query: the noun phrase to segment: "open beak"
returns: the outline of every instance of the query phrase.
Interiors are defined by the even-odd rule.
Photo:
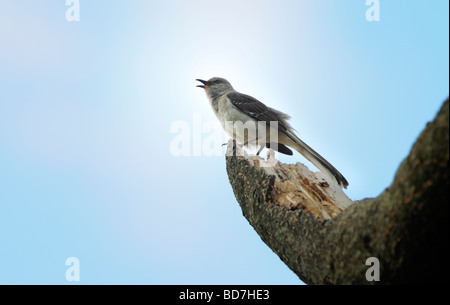
[[[208,86],[208,82],[204,80],[199,79],[195,79],[198,81],[202,83],[204,85],[198,85],[195,87],[199,87],[204,89]]]

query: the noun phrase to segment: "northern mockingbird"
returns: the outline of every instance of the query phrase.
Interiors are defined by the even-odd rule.
[[[248,145],[254,143],[260,147],[257,153],[258,155],[264,147],[270,148],[278,151],[283,154],[292,155],[293,153],[288,147],[295,149],[321,171],[333,177],[341,187],[347,188],[348,182],[338,170],[320,155],[305,143],[297,137],[294,130],[288,122],[290,116],[267,106],[253,97],[235,91],[231,85],[226,79],[216,77],[206,80],[196,79],[203,84],[196,86],[204,89],[214,112],[225,130],[239,145]],[[251,136],[249,131],[245,132],[246,127],[250,128],[253,124],[256,134]],[[264,132],[261,132],[261,126],[266,126]],[[269,136],[275,133],[275,141]]]

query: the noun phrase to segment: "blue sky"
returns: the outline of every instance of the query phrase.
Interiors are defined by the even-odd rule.
[[[302,284],[299,280],[261,240],[243,216],[229,185],[223,156],[172,156],[169,146],[176,134],[169,132],[173,122],[182,121],[193,127],[193,116],[200,115],[203,123],[216,121],[202,90],[196,88],[195,78],[226,77],[236,89],[292,115],[291,123],[303,140],[319,152],[342,172],[350,183],[347,193],[354,200],[376,196],[390,184],[397,168],[428,121],[432,119],[449,93],[449,2],[444,0],[424,1],[380,1],[380,22],[367,22],[365,0],[276,1],[132,1],[80,0],[80,22],[67,22],[65,0],[0,0],[0,284],[72,284],[65,279],[67,257],[77,257],[80,262],[80,284]],[[283,162],[306,162],[299,154],[292,157],[279,156]]]

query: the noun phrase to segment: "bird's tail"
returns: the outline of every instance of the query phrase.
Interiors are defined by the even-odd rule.
[[[345,178],[338,170],[319,154],[309,146],[301,140],[291,131],[287,131],[286,133],[292,143],[287,144],[296,150],[321,171],[330,175],[335,178],[338,183],[341,187],[346,188],[349,184]]]

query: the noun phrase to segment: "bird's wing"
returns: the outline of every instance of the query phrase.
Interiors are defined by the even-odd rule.
[[[258,121],[262,121],[268,124],[272,121],[278,121],[278,129],[281,131],[291,130],[291,127],[287,121],[291,117],[281,112],[266,106],[261,102],[254,98],[248,95],[243,94],[236,92],[232,92],[227,94],[229,101],[237,108],[252,118]]]

